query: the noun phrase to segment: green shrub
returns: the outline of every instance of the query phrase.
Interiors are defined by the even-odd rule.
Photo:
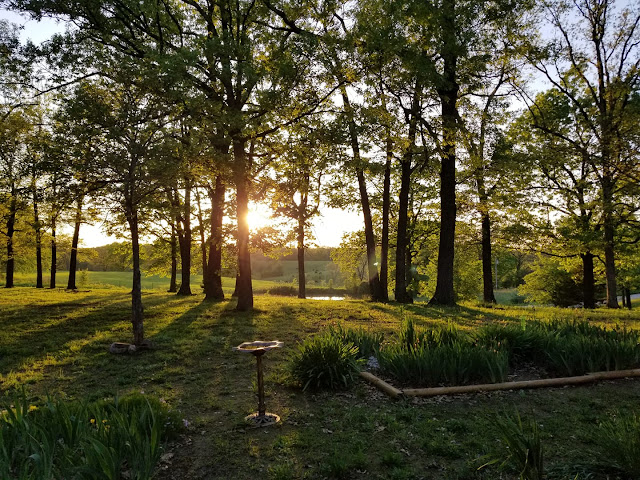
[[[320,389],[339,389],[349,387],[359,374],[358,347],[350,342],[345,343],[339,338],[328,332],[327,333],[306,339],[293,354],[290,360],[290,369],[293,379],[301,385],[305,391],[307,388]]]
[[[600,424],[600,429],[599,442],[603,453],[602,459],[612,467],[621,470],[630,478],[640,478],[640,417],[635,413],[623,413],[617,412],[611,420],[605,421]]]
[[[583,299],[581,283],[576,278],[576,269],[556,258],[552,258],[541,256],[535,265],[533,271],[524,277],[524,284],[518,287],[518,294],[526,296],[527,300],[539,304],[549,304],[564,307],[580,303]]]
[[[151,478],[163,446],[171,432],[175,433],[179,425],[165,404],[149,397],[125,398],[113,402],[79,403],[69,403],[51,399],[42,407],[30,406],[24,395],[11,406],[5,407],[0,419],[0,478],[7,479],[92,478],[120,479],[125,469],[130,477],[141,480]]]
[[[330,335],[335,337],[346,344],[351,343],[358,347],[357,358],[368,358],[377,354],[384,339],[384,334],[379,332],[367,332],[361,327],[358,329],[343,328],[341,324],[337,324],[336,326],[330,325],[328,331]]]
[[[380,366],[383,371],[393,376],[403,383],[416,386],[458,385],[470,383],[499,382],[506,378],[508,367],[508,356],[506,352],[477,347],[469,343],[458,342],[450,345],[444,344],[431,347],[426,343],[408,350],[402,345],[389,346],[381,350],[379,357]]]

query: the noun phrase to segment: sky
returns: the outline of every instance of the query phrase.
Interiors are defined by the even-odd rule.
[[[344,234],[364,228],[362,214],[356,211],[350,211],[328,208],[322,208],[321,215],[312,222],[311,230],[317,246],[335,247],[339,245]],[[60,22],[49,18],[45,18],[39,22],[0,8],[0,19],[9,21],[14,24],[21,26],[21,40],[25,42],[29,40],[36,44],[46,41],[54,34],[63,32],[65,28],[64,22]],[[107,235],[101,224],[97,222],[92,225],[83,225],[81,229],[81,244],[86,247],[94,247],[118,241],[115,237]],[[249,218],[251,228],[258,228],[265,225],[265,221],[269,216],[268,209],[253,204]],[[62,233],[72,234],[72,226],[64,227]]]

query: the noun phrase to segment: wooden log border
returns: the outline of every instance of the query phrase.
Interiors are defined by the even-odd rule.
[[[392,397],[397,398],[402,396],[427,397],[442,395],[450,395],[497,391],[554,387],[559,387],[571,385],[582,385],[607,380],[626,378],[640,377],[640,369],[596,372],[580,376],[567,377],[488,384],[412,389],[406,389],[402,390],[395,388],[369,372],[361,372],[359,375]]]

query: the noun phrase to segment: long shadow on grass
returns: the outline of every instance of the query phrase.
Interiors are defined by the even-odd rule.
[[[12,305],[1,305],[0,309],[3,313],[2,320],[2,328],[5,332],[31,330],[39,324],[48,324],[49,320],[59,318],[71,311],[81,308],[92,308],[101,305],[112,303],[119,300],[113,300],[105,302],[105,296],[95,295],[79,298],[75,301],[48,301],[43,304],[30,304],[32,305],[17,302]]]
[[[463,305],[457,305],[452,307],[436,306],[429,306],[425,303],[411,304],[404,304],[391,303],[387,304],[371,304],[371,308],[395,317],[400,321],[409,316],[420,323],[434,327],[445,323],[452,322],[459,326],[475,327],[488,323],[502,322],[513,323],[520,323],[523,319],[527,321],[535,319],[535,311],[529,311],[515,312],[511,309],[502,309],[498,306],[490,309],[475,308]]]
[[[93,335],[96,330],[107,330],[128,318],[122,314],[129,302],[124,299],[118,299],[105,303],[103,298],[102,301],[94,304],[96,309],[85,315],[77,315],[75,309],[64,311],[55,311],[47,317],[41,317],[29,307],[25,307],[25,311],[13,325],[13,331],[18,333],[7,338],[7,341],[0,342],[0,373],[6,373],[18,367],[31,360],[49,355],[55,356],[68,348],[70,342]]]
[[[32,317],[31,310],[27,307],[22,315],[25,333],[12,337],[5,345],[0,344],[0,372],[11,376],[10,371],[28,381],[34,370],[43,370],[45,365],[55,365],[60,368],[66,365],[72,369],[85,368],[85,358],[101,357],[106,353],[109,343],[116,340],[129,340],[131,336],[131,304],[128,295],[119,295],[116,299],[106,302],[103,297],[97,297],[100,301],[92,304],[93,309],[88,314],[78,314],[77,309],[57,313],[53,316],[55,320],[34,329],[33,322],[29,323]],[[165,307],[174,297],[156,295],[144,297],[145,309],[148,315],[147,323],[151,323],[156,309]],[[102,377],[98,371],[96,379]],[[85,301],[82,306],[89,306]],[[21,329],[20,324],[14,328]],[[65,376],[61,370],[60,376]]]

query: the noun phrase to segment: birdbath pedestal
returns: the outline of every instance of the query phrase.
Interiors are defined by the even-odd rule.
[[[262,356],[269,350],[282,347],[283,342],[277,341],[254,341],[250,342],[245,342],[233,348],[234,351],[251,354],[255,356],[257,364],[258,396],[258,411],[245,417],[246,422],[259,427],[267,426],[275,424],[280,420],[279,416],[273,413],[266,412],[264,397],[264,384],[263,377]]]

